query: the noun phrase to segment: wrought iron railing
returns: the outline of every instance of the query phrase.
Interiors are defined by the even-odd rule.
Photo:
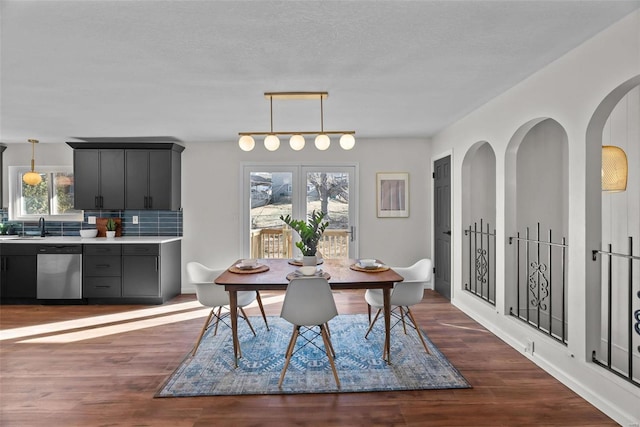
[[[486,223],[486,232],[482,218],[479,225],[475,221],[472,228],[471,224],[464,232],[468,239],[468,268],[469,272],[468,281],[465,285],[465,290],[487,302],[495,306],[495,266],[496,258],[495,229],[491,232],[490,225]]]
[[[566,255],[568,246],[563,236],[561,243],[553,243],[552,238],[552,230],[548,230],[548,241],[542,241],[540,235],[540,226],[538,222],[535,238],[531,239],[529,226],[525,230],[525,237],[520,237],[519,231],[515,237],[509,237],[509,245],[516,241],[516,269],[517,273],[516,288],[516,307],[510,307],[510,314],[520,320],[562,343],[567,345],[566,288]]]
[[[640,307],[634,311],[634,291],[633,280],[634,262],[638,264],[640,256],[633,256],[633,237],[628,237],[628,254],[613,252],[612,244],[608,244],[608,251],[592,250],[592,261],[597,261],[598,254],[602,254],[602,261],[607,261],[607,288],[606,315],[607,319],[606,358],[598,357],[597,349],[592,351],[592,361],[596,364],[639,387],[640,383],[639,376],[634,377],[634,362],[633,335],[634,331],[640,337]],[[614,325],[627,330],[618,330],[626,339],[626,361],[612,357]],[[615,304],[615,298],[613,298],[614,273],[621,274],[624,278],[624,272],[615,271],[614,265],[622,267],[624,265],[614,260],[622,261],[627,260],[627,280],[616,280],[615,286],[619,289],[626,285],[626,289],[622,294],[626,297],[622,304]],[[615,313],[622,313],[622,318],[627,319],[617,323],[613,317]],[[637,301],[640,301],[640,290],[636,293]],[[619,352],[624,353],[624,345],[621,350],[618,345]],[[640,344],[635,350],[640,354]]]

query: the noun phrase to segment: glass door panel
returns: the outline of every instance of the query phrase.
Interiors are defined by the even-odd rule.
[[[329,225],[324,233],[318,249],[323,258],[345,258],[356,257],[355,250],[355,235],[351,232],[355,231],[355,210],[352,201],[353,196],[352,183],[355,174],[354,167],[305,167],[303,176],[306,176],[306,212],[308,217],[314,210],[325,212],[325,218]]]
[[[293,172],[250,172],[250,257],[255,258],[290,258],[292,254],[290,229],[279,219],[281,215],[293,215],[292,205],[293,193]]]

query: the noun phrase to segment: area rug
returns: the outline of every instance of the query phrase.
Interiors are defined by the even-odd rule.
[[[217,395],[323,393],[468,388],[472,387],[457,370],[424,334],[431,355],[425,352],[414,330],[408,330],[408,336],[402,332],[402,326],[398,325],[392,330],[390,366],[381,358],[384,339],[383,321],[377,322],[368,339],[364,339],[368,324],[367,315],[339,315],[329,322],[332,343],[336,353],[335,362],[342,388],[337,388],[320,336],[314,341],[320,348],[310,345],[302,346],[304,340],[299,338],[296,347],[301,349],[292,357],[281,390],[278,386],[279,377],[284,364],[284,356],[293,328],[288,322],[278,317],[268,317],[270,331],[266,329],[261,317],[250,317],[251,322],[256,331],[255,338],[242,318],[238,320],[242,355],[238,364],[238,368],[234,368],[231,330],[222,324],[214,337],[212,329],[207,332],[194,358],[190,352],[181,364],[159,389],[155,397],[184,397]]]

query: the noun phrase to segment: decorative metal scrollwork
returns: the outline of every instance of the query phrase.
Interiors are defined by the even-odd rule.
[[[487,255],[487,251],[483,249],[477,249],[476,251],[477,253],[475,261],[475,267],[477,280],[482,283],[486,283],[487,281],[488,264],[486,256]]]
[[[533,307],[538,307],[543,310],[547,310],[547,305],[543,302],[549,297],[549,283],[545,275],[547,269],[547,265],[543,263],[538,263],[536,260],[531,263],[531,272],[528,277],[529,287],[532,296],[531,299],[531,303]]]

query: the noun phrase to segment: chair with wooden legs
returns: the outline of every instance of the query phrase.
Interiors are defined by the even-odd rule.
[[[340,383],[334,361],[335,354],[328,331],[327,322],[335,317],[338,313],[330,286],[327,279],[320,277],[312,278],[296,278],[291,280],[286,290],[281,313],[281,317],[293,324],[293,332],[286,353],[286,360],[280,378],[278,386],[281,388],[288,366],[293,355],[298,337],[302,337],[309,343],[318,336],[322,336],[325,352],[331,365],[336,384],[340,389]],[[304,333],[310,331],[315,335],[311,338],[306,337]],[[319,326],[320,333],[311,329]]]
[[[403,277],[404,281],[395,283],[391,295],[390,303],[392,307],[392,314],[397,320],[394,326],[401,322],[403,327],[404,333],[407,334],[406,321],[407,317],[410,322],[409,326],[415,330],[426,352],[430,353],[422,334],[421,330],[412,313],[410,307],[421,302],[423,298],[424,290],[424,284],[431,280],[432,264],[431,259],[421,259],[411,266],[404,268],[393,267],[393,270]],[[382,289],[368,289],[365,294],[365,299],[368,304],[369,326],[368,330],[364,337],[367,338],[379,316],[384,305]],[[371,307],[377,308],[377,312],[373,320],[371,320]]]
[[[192,356],[195,356],[197,350],[205,333],[210,327],[214,326],[214,337],[217,333],[219,322],[227,324],[224,320],[230,313],[223,313],[221,308],[229,306],[229,295],[223,286],[215,284],[214,281],[224,270],[213,270],[197,262],[189,262],[186,267],[189,282],[196,287],[196,293],[198,301],[205,306],[212,308],[205,322],[192,352]],[[257,291],[239,291],[237,294],[237,301],[238,309],[255,336],[255,332],[243,308],[257,300],[260,309],[267,329],[269,329],[266,317],[260,296]],[[240,347],[237,342],[239,351]],[[241,358],[240,350],[239,354]]]

